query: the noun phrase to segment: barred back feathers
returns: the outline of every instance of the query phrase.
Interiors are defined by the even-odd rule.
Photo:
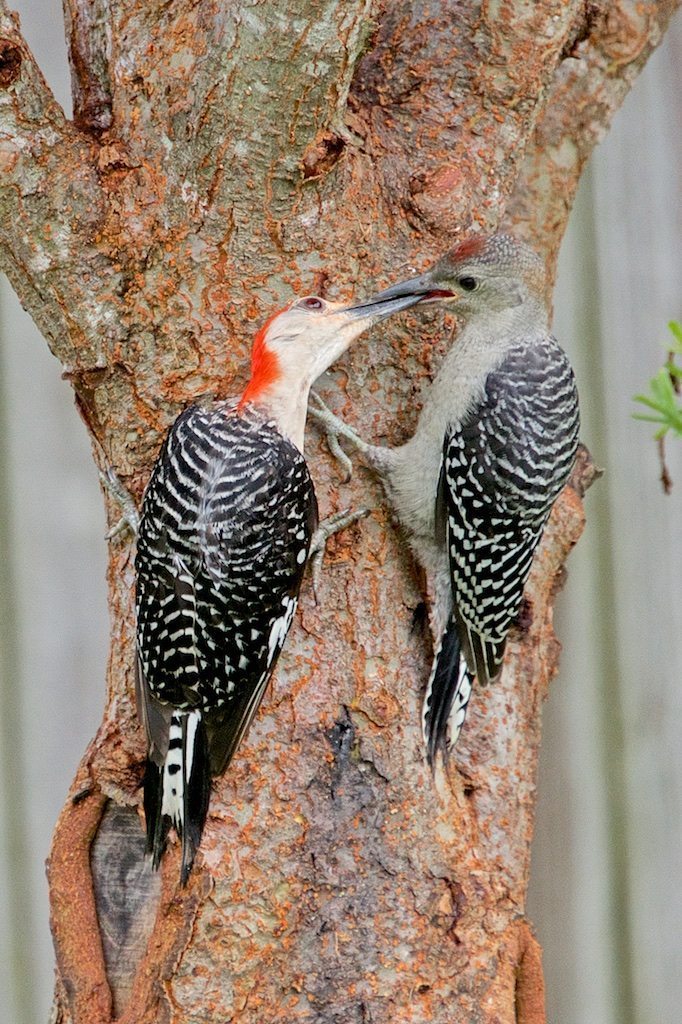
[[[259,704],[291,624],[317,518],[316,501],[306,462],[296,446],[280,434],[275,424],[252,405],[236,408],[234,402],[212,401],[186,409],[171,428],[145,494],[136,560],[140,711],[148,731],[150,754],[145,797],[149,848],[158,867],[172,824],[183,839],[182,878],[188,877],[204,825],[208,804],[208,779],[226,769]]]

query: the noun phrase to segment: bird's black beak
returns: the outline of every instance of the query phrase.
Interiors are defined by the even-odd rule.
[[[342,311],[347,314],[353,319],[371,318],[375,322],[408,308],[422,301],[423,296],[407,293],[393,296],[385,292],[380,295],[374,296],[362,302],[345,307]]]
[[[360,306],[350,308],[368,308],[374,306],[381,306],[401,302],[405,304],[391,309],[390,312],[395,312],[415,304],[449,298],[456,298],[455,293],[438,285],[433,279],[432,273],[427,273],[395,284],[368,299]]]

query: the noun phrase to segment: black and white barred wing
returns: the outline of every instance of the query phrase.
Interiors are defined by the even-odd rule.
[[[178,419],[168,435],[145,494],[136,554],[137,668],[138,709],[148,738],[148,760],[145,775],[145,813],[147,824],[147,848],[158,868],[171,824],[182,837],[182,880],[186,883],[201,835],[208,807],[209,789],[208,749],[199,691],[201,668],[196,641],[197,634],[195,581],[200,571],[195,524],[198,502],[194,474],[195,463],[186,439],[192,436],[192,409]]]
[[[579,426],[577,396],[572,372],[565,354],[551,337],[510,351],[501,365],[487,377],[483,401],[464,422],[450,429],[445,437],[443,466],[447,512],[447,534],[458,632],[469,667],[483,685],[497,676],[502,663],[507,634],[520,605],[536,547],[540,541],[551,507],[568,477],[577,449]]]
[[[168,434],[144,497],[136,557],[137,585],[136,591],[137,641],[140,672],[140,688],[146,696],[147,710],[143,717],[151,730],[150,741],[156,741],[156,730],[146,717],[149,713],[149,698],[153,697],[170,705],[189,709],[200,706],[199,688],[202,666],[197,643],[200,626],[196,620],[196,584],[202,570],[196,523],[200,499],[199,484],[205,461],[195,449],[194,426],[196,412],[193,407],[180,416]]]
[[[145,498],[138,550],[138,644],[143,677],[152,696],[177,707],[201,709],[211,738],[211,764],[214,772],[220,771],[232,755],[259,703],[291,623],[317,517],[315,497],[305,461],[299,451],[268,422],[236,415],[219,404],[211,408],[192,407],[174,424]]]
[[[200,597],[200,611],[206,623],[206,644],[213,652],[222,649],[225,678],[225,690],[219,694],[207,723],[210,735],[211,761],[214,772],[221,772],[233,755],[257,710],[290,628],[297,606],[298,596],[317,519],[316,499],[305,461],[297,448],[268,424],[262,424],[258,452],[253,452],[254,436],[236,439],[229,464],[215,470],[200,507],[198,526],[203,563],[209,589],[206,598]]]
[[[140,711],[149,739],[149,762],[144,781],[149,848],[158,866],[171,823],[183,837],[183,881],[187,878],[199,842],[208,804],[208,778],[226,768],[256,711],[292,621],[317,515],[314,493],[303,456],[273,426],[252,414],[241,416],[224,403],[189,408],[172,427],[145,496],[137,553],[138,690]]]
[[[534,555],[553,503],[565,483],[574,460],[578,439],[578,402],[572,371],[563,351],[550,337],[510,351],[501,365],[488,376],[480,403],[462,423],[450,426],[445,437],[436,521],[444,515],[452,584],[454,613],[438,644],[424,701],[423,724],[428,760],[433,764],[439,747],[446,753],[456,744],[465,719],[474,676],[484,685],[497,676],[501,667],[509,628],[518,612]]]

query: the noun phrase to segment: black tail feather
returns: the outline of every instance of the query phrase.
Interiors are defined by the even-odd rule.
[[[501,640],[485,639],[470,626],[455,609],[455,618],[458,625],[459,635],[463,638],[465,648],[462,652],[470,667],[475,668],[475,675],[477,682],[480,686],[485,686],[496,681],[501,671],[506,645],[506,634]]]
[[[469,670],[463,657],[456,623],[453,616],[449,622],[434,656],[434,662],[423,705],[423,730],[428,762],[433,769],[439,749],[447,756],[458,740],[465,718],[473,681],[473,677]]]
[[[144,778],[144,807],[146,826],[146,853],[152,856],[152,862],[154,869],[158,869],[161,859],[166,847],[167,838],[171,823],[170,817],[161,814],[163,778],[163,768],[159,766],[151,759],[147,759]]]
[[[189,783],[184,790],[184,824],[181,831],[182,843],[182,857],[181,880],[183,886],[187,884],[196,853],[200,844],[209,806],[210,790],[209,748],[207,734],[202,719],[200,719],[195,736]]]

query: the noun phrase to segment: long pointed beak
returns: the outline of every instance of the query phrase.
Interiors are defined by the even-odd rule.
[[[362,302],[345,307],[340,311],[348,315],[353,319],[360,319],[371,318],[373,322],[377,322],[393,314],[408,308],[422,301],[422,296],[407,293],[390,297],[386,292],[381,295],[374,296]]]
[[[365,316],[372,307],[378,309],[386,308],[385,316],[421,302],[427,302],[447,298],[456,298],[454,293],[446,289],[440,288],[434,283],[431,273],[428,272],[422,275],[400,282],[380,292],[356,306],[349,307],[349,310],[357,309],[366,311]]]
[[[384,290],[373,297],[371,301],[378,302],[410,296],[415,297],[419,301],[423,301],[434,289],[434,285],[430,274],[427,273],[395,284]]]

